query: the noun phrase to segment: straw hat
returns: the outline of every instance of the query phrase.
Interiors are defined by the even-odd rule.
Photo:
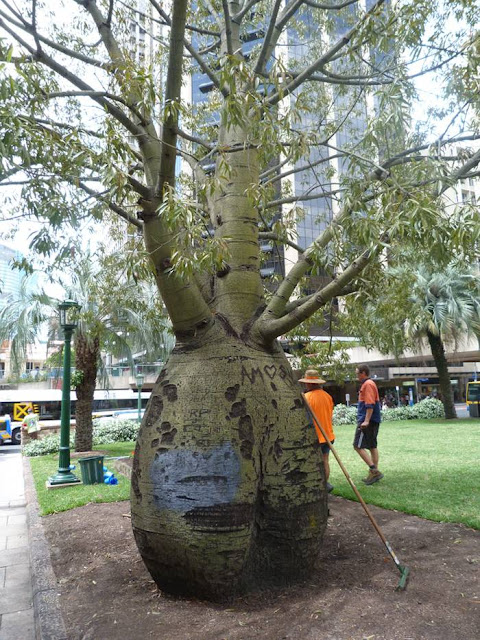
[[[307,369],[305,373],[305,377],[300,379],[299,382],[303,383],[314,384],[324,384],[327,382],[319,376],[318,370],[314,369]]]

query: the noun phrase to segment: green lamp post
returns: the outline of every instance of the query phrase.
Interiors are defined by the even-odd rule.
[[[137,372],[136,377],[136,381],[138,393],[138,420],[139,424],[141,421],[142,415],[141,417],[142,403],[141,392],[143,384],[144,384],[144,376],[141,372]]]
[[[81,307],[78,303],[72,300],[64,300],[59,306],[60,325],[64,332],[64,351],[62,392],[59,459],[59,465],[57,474],[49,478],[48,484],[53,485],[60,485],[77,483],[81,481],[70,471],[70,419],[71,415],[70,404],[71,370],[71,340],[73,332],[78,325],[78,314]]]

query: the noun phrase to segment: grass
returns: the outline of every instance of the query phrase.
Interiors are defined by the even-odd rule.
[[[352,448],[354,426],[340,426],[335,428],[336,437],[335,448],[363,498],[367,503],[404,512],[435,521],[458,522],[480,530],[480,421],[468,418],[451,421],[441,419],[382,422],[379,436],[380,468],[385,475],[382,481],[367,487],[361,481],[369,470]],[[117,473],[119,485],[81,485],[62,489],[46,490],[45,479],[57,472],[58,454],[30,459],[37,492],[41,515],[68,510],[92,502],[111,502],[129,499],[129,480]],[[352,500],[357,499],[332,454],[330,458],[331,474],[330,480],[335,487],[334,494]],[[127,442],[97,447],[110,456],[130,455],[135,443]],[[80,476],[79,464],[74,459],[75,471]],[[106,466],[113,471],[112,463],[105,459]]]
[[[360,481],[368,474],[368,468],[352,448],[354,426],[340,426],[335,428],[335,448],[362,497],[367,503],[404,512],[435,521],[458,522],[480,530],[480,420],[468,418],[449,421],[440,419],[385,422],[381,424],[378,443],[380,457],[379,468],[385,475],[384,479],[373,485],[367,486]],[[352,500],[356,497],[332,454],[330,458],[331,475],[329,480],[335,487],[333,494]]]
[[[40,509],[40,516],[69,510],[90,503],[116,502],[130,499],[130,480],[115,471],[111,460],[105,459],[104,464],[109,471],[113,471],[118,479],[118,485],[95,484],[91,485],[73,485],[72,487],[55,489],[47,489],[45,483],[47,478],[55,474],[58,468],[58,454],[45,455],[47,456],[31,457],[30,461]],[[96,447],[106,456],[121,456],[130,455],[135,446],[135,442],[125,442]],[[76,465],[74,472],[78,478],[82,478],[78,459],[72,459],[72,464]]]

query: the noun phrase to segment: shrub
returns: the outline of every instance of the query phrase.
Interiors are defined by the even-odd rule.
[[[402,406],[400,407],[381,409],[382,421],[397,421],[414,419],[416,417],[414,414],[414,407],[406,406]]]
[[[395,421],[419,419],[444,418],[444,407],[440,400],[433,398],[427,398],[412,406],[403,406],[395,408],[381,409],[382,421]],[[333,426],[352,424],[356,424],[356,407],[347,407],[347,405],[339,404],[334,407],[333,418]]]
[[[60,438],[58,434],[50,434],[39,440],[32,440],[26,444],[24,446],[22,450],[23,454],[28,457],[33,457],[59,452]]]
[[[421,419],[438,418],[444,418],[445,416],[444,408],[443,404],[439,399],[435,398],[426,398],[412,407],[415,411],[415,418]]]
[[[137,437],[139,429],[139,422],[132,420],[121,420],[112,418],[112,420],[103,422],[100,426],[97,421],[94,421],[93,434],[93,441],[94,445],[101,445],[110,444],[116,442],[134,441]]]
[[[356,424],[356,417],[357,411],[355,407],[348,407],[343,404],[339,404],[334,407],[333,414],[333,425],[335,426],[352,424]]]
[[[100,425],[95,419],[93,422],[93,431],[92,433],[94,446],[109,444],[117,442],[134,441],[138,435],[139,425],[136,421],[128,420],[119,420],[113,419]],[[59,452],[60,438],[58,434],[50,434],[39,440],[32,440],[23,447],[23,454],[28,457],[39,456]],[[73,451],[75,447],[75,435],[73,432],[70,437],[70,447]]]

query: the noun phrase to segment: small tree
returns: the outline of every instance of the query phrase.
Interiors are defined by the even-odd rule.
[[[412,320],[406,324],[406,330],[416,340],[426,337],[438,372],[440,389],[447,419],[456,418],[453,393],[445,351],[445,343],[451,343],[466,335],[480,335],[480,289],[479,282],[480,272],[456,265],[450,265],[444,271],[436,272],[424,266],[420,266],[413,274],[411,297],[414,312],[411,316]]]
[[[131,355],[134,350],[143,350],[146,358],[159,356],[166,359],[173,345],[161,307],[155,307],[150,300],[149,289],[146,285],[132,282],[119,282],[108,276],[108,270],[97,267],[92,256],[87,256],[77,265],[73,283],[66,290],[66,297],[74,298],[82,306],[79,318],[79,324],[74,335],[74,344],[76,375],[73,380],[77,394],[76,415],[76,451],[87,451],[92,449],[92,419],[94,392],[98,373],[103,369],[101,351],[120,357],[124,357],[132,363]],[[49,322],[51,334],[58,333],[57,311],[58,301],[42,292],[36,294],[24,281],[17,296],[11,295],[4,308],[0,310],[0,340],[10,340],[12,359],[19,366],[24,361],[27,345],[33,343],[42,327]]]
[[[415,257],[410,254],[409,259],[403,253],[402,266],[390,268],[379,274],[377,280],[369,292],[354,297],[347,304],[348,315],[344,326],[360,337],[366,346],[376,347],[385,353],[392,353],[399,355],[408,348],[421,348],[427,339],[437,370],[446,419],[456,418],[453,394],[445,351],[445,344],[455,345],[459,340],[468,336],[480,334],[480,296],[479,273],[467,265],[456,263],[443,266],[428,264],[416,264]]]

